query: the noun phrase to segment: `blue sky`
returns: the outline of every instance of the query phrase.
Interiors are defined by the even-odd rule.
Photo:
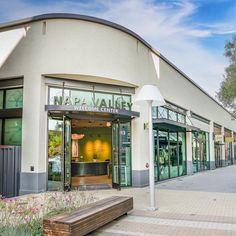
[[[236,0],[62,0],[0,0],[0,23],[40,14],[48,13],[61,12],[83,14],[102,18],[122,25],[136,32],[177,66],[214,97],[223,78],[224,70],[228,63],[223,54],[225,41],[231,39],[232,35],[236,34]]]

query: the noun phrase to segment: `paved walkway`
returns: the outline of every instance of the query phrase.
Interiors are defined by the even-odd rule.
[[[232,236],[236,235],[236,165],[211,171],[199,173],[192,176],[188,176],[169,181],[159,183],[156,187],[156,199],[158,211],[153,212],[147,211],[149,190],[148,188],[127,188],[120,191],[110,190],[99,191],[94,193],[100,198],[107,197],[113,195],[125,195],[134,197],[134,210],[130,212],[128,216],[121,217],[120,219],[109,224],[93,233],[93,235],[134,235],[141,236],[148,235],[195,236],[221,236],[228,235]]]

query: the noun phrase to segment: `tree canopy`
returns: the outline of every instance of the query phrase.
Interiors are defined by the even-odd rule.
[[[217,94],[218,99],[223,103],[223,105],[235,114],[236,114],[236,35],[234,36],[233,36],[231,40],[226,42],[225,45],[225,53],[224,55],[228,58],[230,63],[228,67],[225,70],[224,79],[221,84],[220,90]]]

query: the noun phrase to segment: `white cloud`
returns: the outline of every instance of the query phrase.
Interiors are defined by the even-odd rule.
[[[226,62],[223,56],[214,54],[202,46],[199,40],[202,38],[209,37],[216,33],[223,33],[222,28],[227,32],[234,30],[233,28],[223,28],[224,25],[203,26],[196,24],[199,22],[194,23],[194,26],[189,24],[192,15],[198,11],[198,7],[194,3],[194,1],[180,0],[161,2],[150,0],[93,0],[85,2],[73,1],[56,1],[39,7],[23,0],[12,0],[10,1],[0,0],[0,15],[8,20],[16,19],[39,14],[51,12],[65,12],[81,14],[86,14],[103,18],[122,25],[136,32],[163,54],[188,75],[204,89],[214,97],[217,90],[218,90]]]

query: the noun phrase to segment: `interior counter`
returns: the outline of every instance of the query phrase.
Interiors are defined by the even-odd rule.
[[[72,162],[71,165],[71,171],[72,177],[86,176],[99,175],[107,175],[108,173],[108,165],[110,162],[108,161],[104,161],[106,162]]]

